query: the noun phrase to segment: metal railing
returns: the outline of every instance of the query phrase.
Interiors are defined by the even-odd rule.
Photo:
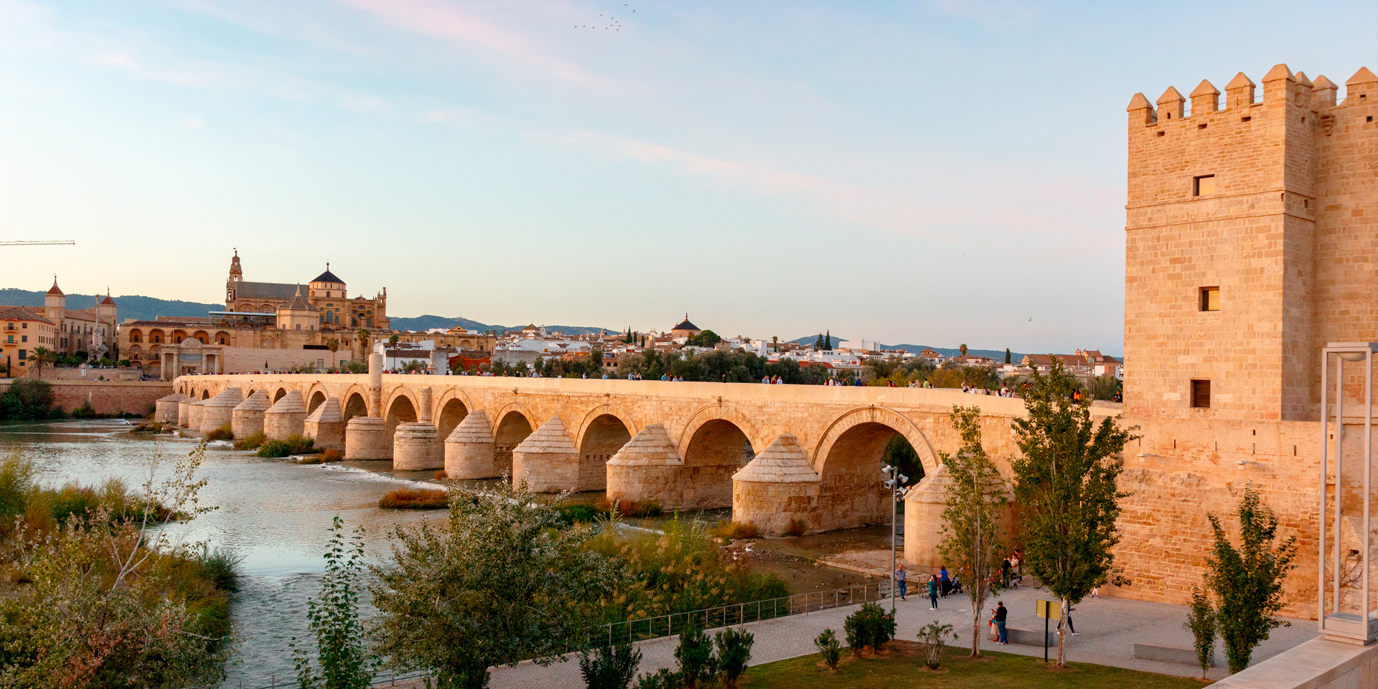
[[[588,637],[590,646],[606,637],[611,644],[629,640],[634,642],[672,636],[692,623],[705,630],[816,612],[868,602],[884,600],[890,598],[891,582],[887,579],[873,584],[856,585],[830,590],[795,594],[790,596],[729,605],[607,624]],[[375,677],[370,686],[389,686],[399,681],[418,679],[430,676],[427,671],[410,671],[402,674],[391,673]],[[297,685],[295,678],[285,677],[282,681],[273,676],[269,683],[247,688],[241,680],[234,689],[288,689]]]

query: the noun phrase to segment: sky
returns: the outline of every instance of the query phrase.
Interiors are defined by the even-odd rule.
[[[307,0],[0,2],[0,239],[74,239],[76,247],[0,247],[0,287],[47,289],[55,272],[64,291],[219,302],[234,248],[250,281],[307,281],[330,264],[355,293],[371,296],[387,286],[390,316],[461,316],[488,323],[525,323],[668,329],[684,316],[723,335],[792,338],[824,331],[855,339],[1025,351],[1122,350],[1126,105],[1136,91],[1154,100],[1170,85],[1186,93],[1205,77],[1221,89],[1240,70],[1257,81],[1277,62],[1343,84],[1360,66],[1378,67],[1378,2],[856,2]]]

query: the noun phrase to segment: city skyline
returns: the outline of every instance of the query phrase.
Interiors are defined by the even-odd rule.
[[[215,303],[232,250],[239,248],[249,281],[309,280],[329,261],[355,294],[389,288],[390,314],[462,316],[487,323],[535,322],[665,328],[683,311],[722,334],[793,337],[823,325],[838,333],[890,343],[1002,345],[1025,351],[1124,350],[1124,106],[1137,91],[1154,100],[1170,85],[1185,93],[1203,78],[1221,87],[1241,70],[1256,81],[1276,62],[1341,83],[1378,53],[1374,6],[1357,3],[1311,5],[1308,16],[1350,18],[1298,36],[1295,7],[1279,3],[1222,7],[1164,3],[1139,7],[1061,7],[952,1],[860,7],[825,4],[735,7],[713,2],[689,9],[656,3],[521,3],[450,5],[426,0],[315,2],[284,9],[267,3],[166,2],[109,8],[95,3],[0,2],[0,88],[1,216],[14,237],[76,239],[77,247],[7,249],[7,288],[45,289],[54,271],[67,292],[132,294]],[[1209,44],[1211,51],[1161,49]]]

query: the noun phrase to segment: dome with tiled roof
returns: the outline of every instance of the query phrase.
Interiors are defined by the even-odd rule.
[[[671,332],[684,331],[702,332],[702,330],[688,320],[686,312],[685,318],[681,323],[673,327]]]
[[[330,271],[329,263],[327,263],[326,270],[321,274],[312,280],[311,283],[330,283],[343,285],[345,282]]]

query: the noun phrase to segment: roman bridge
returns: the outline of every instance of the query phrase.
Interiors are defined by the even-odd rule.
[[[444,469],[451,479],[481,479],[509,474],[540,492],[606,490],[610,497],[656,501],[666,509],[734,508],[734,518],[770,534],[801,526],[812,533],[886,521],[890,510],[879,469],[885,449],[895,435],[902,435],[916,451],[930,484],[939,471],[941,453],[954,451],[959,442],[948,417],[954,404],[980,406],[986,447],[1004,470],[1014,446],[1009,419],[1023,412],[1022,401],[941,389],[379,374],[366,375],[282,374],[200,375],[177,378],[174,398],[159,404],[159,417],[205,433],[230,424],[237,438],[261,431],[271,438],[295,434],[313,437],[320,446],[343,450],[347,460],[391,460],[395,469]]]

